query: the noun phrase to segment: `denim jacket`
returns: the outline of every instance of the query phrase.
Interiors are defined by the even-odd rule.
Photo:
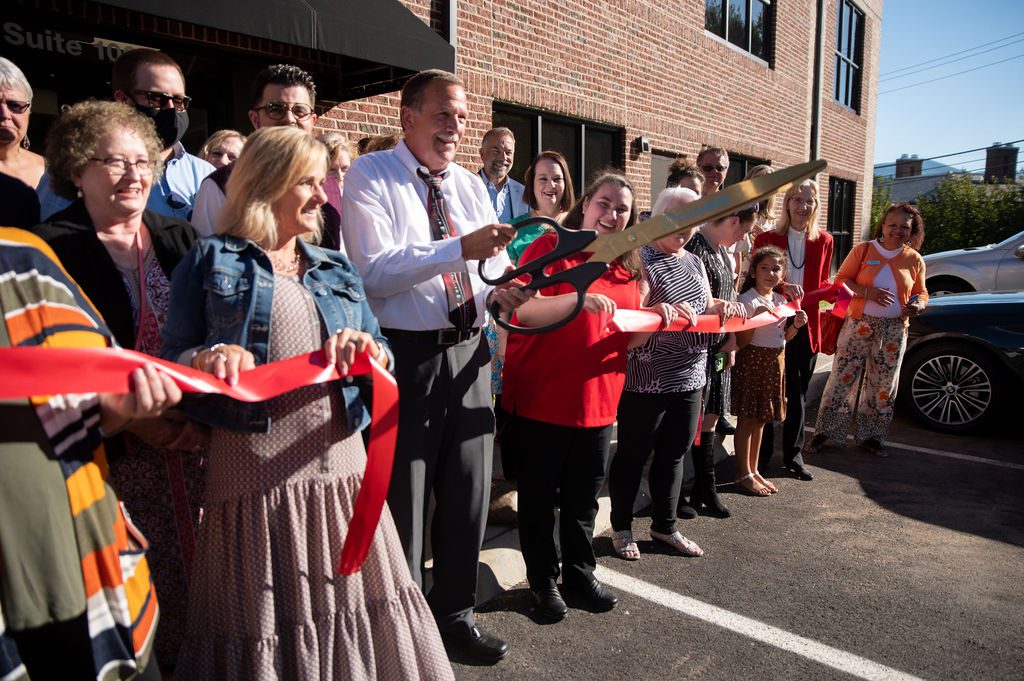
[[[218,343],[237,344],[253,352],[257,366],[268,362],[274,274],[269,257],[252,241],[231,236],[220,235],[202,239],[196,243],[173,271],[169,309],[163,329],[162,358],[174,361],[187,360],[192,350],[206,348]],[[389,345],[367,303],[362,280],[345,255],[308,244],[300,239],[297,243],[308,263],[301,280],[311,294],[319,315],[329,333],[345,328],[369,332],[384,348],[393,372],[394,359]],[[190,395],[182,404],[182,410],[194,419],[213,426],[248,432],[268,432],[271,424],[266,403],[245,403],[220,395]],[[350,432],[358,431],[369,425],[369,414],[359,396],[359,386],[349,377],[337,383],[342,391]]]

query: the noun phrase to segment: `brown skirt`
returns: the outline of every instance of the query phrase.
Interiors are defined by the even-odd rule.
[[[785,393],[785,373],[784,348],[768,348],[752,345],[748,345],[737,352],[733,375],[731,401],[731,411],[735,416],[752,418],[762,422],[784,421],[786,404]]]

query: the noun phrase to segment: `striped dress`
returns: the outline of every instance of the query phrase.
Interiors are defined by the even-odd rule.
[[[652,335],[646,343],[629,351],[625,388],[628,392],[649,393],[666,393],[687,392],[704,387],[707,375],[707,356],[710,334],[698,333],[659,332]],[[707,275],[703,264],[697,256],[685,251],[677,255],[668,255],[648,245],[639,252],[651,286],[646,305],[651,306],[661,303],[688,302],[697,314],[703,314],[710,302],[707,292]]]
[[[93,669],[75,674],[103,680],[128,678],[147,664],[158,617],[158,606],[145,555],[145,540],[126,520],[113,491],[106,482],[107,467],[99,428],[100,412],[97,394],[68,394],[5,403],[0,450],[0,562],[6,567],[0,574],[0,679],[21,679],[29,677],[15,643],[16,633],[83,617],[87,622]],[[107,347],[113,344],[111,334],[88,299],[69,278],[48,246],[36,237],[19,229],[0,228],[0,346]],[[60,655],[63,641],[54,639],[54,655]]]

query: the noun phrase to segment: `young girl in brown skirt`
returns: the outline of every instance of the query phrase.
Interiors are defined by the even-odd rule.
[[[738,417],[737,430],[734,439],[735,453],[740,476],[736,482],[746,493],[756,496],[768,496],[778,491],[776,486],[758,473],[758,460],[763,428],[767,422],[784,420],[785,416],[785,345],[807,322],[807,314],[800,308],[793,317],[783,319],[779,323],[736,333],[738,349],[733,374],[731,412]],[[750,317],[785,303],[787,299],[775,290],[786,278],[787,255],[779,248],[768,246],[757,250],[752,256],[738,299],[749,308]]]

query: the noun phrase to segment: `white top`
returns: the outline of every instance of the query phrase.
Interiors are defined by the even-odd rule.
[[[217,216],[226,201],[225,195],[217,184],[211,178],[206,178],[202,182],[196,195],[191,222],[199,235],[203,237],[212,236],[215,232],[214,227]]]
[[[865,301],[864,314],[876,317],[887,318],[895,318],[903,316],[900,304],[896,298],[896,283],[895,276],[890,264],[886,262],[884,266],[878,271],[872,284],[873,287],[886,289],[893,294],[893,302],[884,307],[870,300]],[[871,260],[877,260],[877,254],[881,254],[882,258],[886,260],[893,258],[903,252],[903,247],[893,250],[883,248],[876,239],[871,245],[877,252],[876,257],[872,258],[870,252],[865,259],[867,264],[871,264]]]
[[[804,271],[806,263],[806,247],[807,237],[806,232],[796,230],[792,228],[788,230],[788,272],[786,278],[787,282],[803,286],[804,282]]]
[[[427,187],[417,174],[417,170],[428,171],[415,158],[403,140],[393,149],[364,155],[357,158],[346,173],[342,207],[343,220],[342,233],[348,255],[362,275],[370,304],[382,327],[409,330],[432,330],[451,327],[442,273],[468,270],[477,308],[477,325],[483,325],[485,300],[492,287],[485,285],[477,274],[477,261],[463,261],[460,239],[434,240],[427,217]],[[456,234],[464,235],[486,225],[498,223],[485,186],[475,174],[452,162],[447,168],[441,186]],[[506,254],[502,252],[486,262],[485,272],[491,277],[499,276],[511,264]]]
[[[785,336],[786,319],[784,318],[775,324],[771,324],[754,329],[750,344],[760,347],[773,348],[784,348],[786,343]],[[754,286],[738,296],[737,300],[745,305],[752,317],[757,308],[762,307],[774,308],[787,302],[785,297],[774,291],[768,296],[761,296]]]

